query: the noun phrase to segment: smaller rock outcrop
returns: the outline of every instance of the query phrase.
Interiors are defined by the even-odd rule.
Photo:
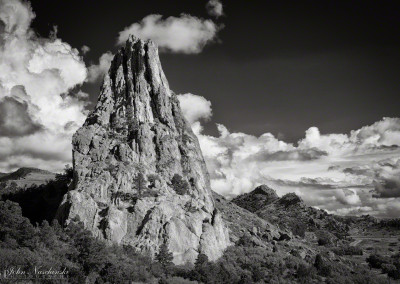
[[[232,200],[232,202],[243,208],[244,208],[251,212],[256,212],[256,211],[273,202],[279,198],[276,191],[265,185],[260,185],[252,191],[246,194],[240,195]]]
[[[279,198],[274,190],[264,185],[263,185],[246,194],[241,195],[232,200],[232,202],[245,209],[252,212],[260,218],[267,221],[272,224],[276,225],[279,229],[288,231],[302,238],[306,236],[306,232],[316,232],[325,229],[337,235],[345,235],[348,230],[346,222],[343,222],[336,216],[328,214],[326,211],[308,206],[306,204],[301,197],[294,193],[288,193]],[[288,240],[291,236],[282,234],[274,240]]]
[[[306,207],[306,205],[302,199],[297,194],[293,193],[289,193],[281,197],[279,200],[279,204],[281,204],[287,207],[291,206]]]

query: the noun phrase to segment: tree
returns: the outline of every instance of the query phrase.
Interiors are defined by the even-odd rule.
[[[175,174],[172,179],[171,182],[172,187],[175,191],[177,194],[182,195],[187,194],[189,191],[189,187],[190,189],[189,183],[178,174]]]
[[[320,275],[325,276],[329,276],[331,273],[331,269],[324,259],[322,257],[320,254],[317,254],[314,265],[317,270],[318,271]]]
[[[208,263],[209,261],[208,256],[202,253],[199,253],[196,260],[195,264],[195,268],[203,266],[203,265]]]
[[[139,172],[135,178],[134,182],[135,184],[135,186],[138,192],[139,196],[143,194],[144,189],[146,188],[147,182],[142,172]]]
[[[166,242],[164,242],[160,247],[158,254],[156,256],[156,260],[165,267],[171,264],[172,264],[173,256],[173,254],[169,251],[168,246]]]

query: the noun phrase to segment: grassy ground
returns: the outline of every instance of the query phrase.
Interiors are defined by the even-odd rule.
[[[400,230],[391,228],[371,227],[367,229],[355,229],[351,230],[351,237],[353,240],[349,245],[361,247],[364,253],[362,256],[351,256],[354,260],[363,265],[368,266],[366,260],[370,254],[377,253],[381,255],[390,256],[400,252]],[[381,270],[377,269],[371,269],[374,273],[382,278],[382,283],[400,284],[400,280],[389,279],[386,274],[382,274]]]

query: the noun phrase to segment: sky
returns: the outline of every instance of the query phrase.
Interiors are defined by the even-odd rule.
[[[0,172],[8,172],[22,166],[32,166],[60,172],[65,164],[71,163],[71,136],[84,121],[97,99],[101,82],[114,54],[130,34],[155,41],[159,45],[161,61],[172,90],[178,95],[185,115],[198,137],[210,172],[212,188],[229,198],[251,190],[259,184],[266,184],[277,190],[279,195],[294,191],[309,204],[335,214],[350,215],[370,214],[379,217],[400,217],[400,121],[398,117],[400,85],[400,4],[396,1],[305,1],[220,1],[216,0],[190,1],[181,0],[109,1],[0,0]]]

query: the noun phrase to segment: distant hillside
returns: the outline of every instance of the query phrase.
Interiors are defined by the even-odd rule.
[[[54,174],[48,171],[35,168],[22,167],[15,171],[10,173],[0,173],[0,182],[13,180],[17,180],[22,179],[28,176],[33,174],[46,175],[54,175]]]
[[[8,188],[11,186],[19,188],[24,188],[29,187],[34,184],[37,185],[41,185],[55,178],[56,174],[48,171],[35,168],[30,168],[24,167],[10,173],[0,173],[0,190],[5,190],[3,189]]]

